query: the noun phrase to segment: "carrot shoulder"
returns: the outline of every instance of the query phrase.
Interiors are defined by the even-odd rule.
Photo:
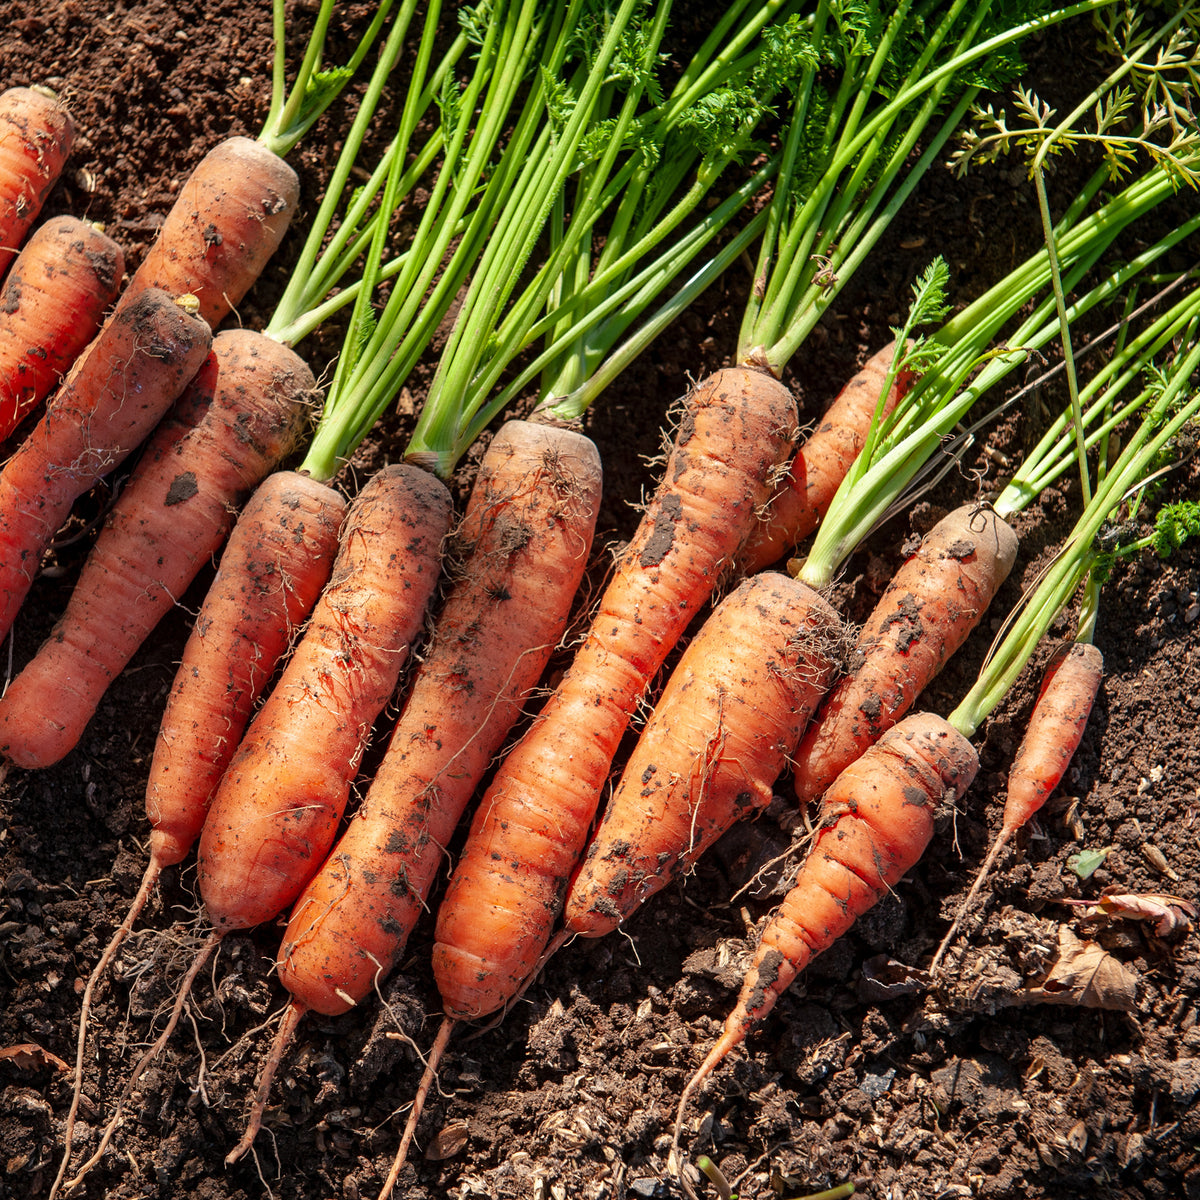
[[[0,638],[8,632],[50,541],[66,519],[74,502],[140,444],[204,362],[213,340],[207,323],[188,313],[164,293],[152,288],[108,323],[69,375],[33,432],[9,460],[0,476]]]
[[[8,437],[23,417],[44,401],[99,328],[105,312],[117,295],[125,266],[121,248],[94,225],[69,215],[48,220],[32,234],[8,275],[0,295],[0,440]]]
[[[294,445],[305,423],[314,377],[292,350],[260,334],[235,329],[218,335],[208,362],[154,433],[91,550],[63,617],[0,701],[0,753],[23,768],[42,768],[58,761],[76,745],[108,685],[120,673],[160,619],[175,604],[204,564],[219,550],[247,493]]]
[[[794,768],[795,792],[802,803],[817,799],[847,766],[909,710],[916,699],[978,623],[1015,562],[1018,540],[1010,526],[991,510],[971,503],[953,511],[935,526],[897,572],[860,633],[846,676],[833,688],[817,719],[799,743]]]
[[[397,958],[424,904],[461,814],[561,637],[589,555],[600,498],[601,470],[594,444],[577,433],[513,420],[502,427],[487,449],[457,539],[466,551],[459,578],[448,599],[385,756],[360,809],[324,865],[295,905],[279,957],[280,978],[299,1004],[326,1014],[340,1013],[365,996]]]
[[[622,736],[638,702],[670,650],[716,585],[769,493],[769,477],[786,452],[794,422],[794,403],[788,390],[763,372],[739,367],[713,375],[692,393],[666,466],[665,477],[601,600],[589,632],[565,677],[530,730],[506,759],[481,803],[465,848],[439,912],[433,966],[448,1013],[465,1019],[493,1011],[518,992],[544,950]]]
[[[838,668],[841,622],[833,608],[809,587],[784,575],[769,572],[753,577],[720,603],[685,650],[635,747],[568,894],[563,916],[567,932],[599,937],[625,920],[650,896],[683,873],[737,820],[760,811],[771,799],[774,784]]]
[[[66,109],[53,93],[37,88],[13,87],[0,94],[0,277],[4,274],[64,167],[74,138],[74,125]]]
[[[817,528],[851,465],[866,441],[875,409],[895,354],[895,342],[878,351],[837,395],[812,434],[803,441],[795,453],[786,476],[777,486],[762,520],[754,526],[739,554],[739,564],[746,573],[753,573],[776,562]],[[899,372],[887,395],[882,415],[888,416],[917,380],[913,371]]]
[[[374,721],[393,694],[409,646],[419,632],[439,574],[441,542],[449,525],[450,501],[445,487],[421,469],[400,466],[385,468],[366,485],[349,510],[332,576],[281,678],[249,728],[216,793],[200,840],[199,877],[202,897],[218,935],[266,921],[293,901],[324,859],[331,846]]]

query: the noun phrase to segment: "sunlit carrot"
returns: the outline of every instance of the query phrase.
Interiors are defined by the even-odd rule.
[[[67,215],[44,222],[30,237],[5,280],[0,295],[0,441],[9,436],[23,417],[45,400],[99,328],[105,312],[116,297],[124,269],[121,247],[94,225]]]

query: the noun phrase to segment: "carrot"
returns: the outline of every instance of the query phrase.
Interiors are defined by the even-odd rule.
[[[1064,776],[1081,741],[1103,677],[1103,655],[1093,643],[1076,641],[1059,647],[1048,662],[1025,735],[1016,754],[1008,777],[1007,796],[1000,830],[931,963],[930,970],[935,972],[1003,849],[1024,824],[1038,812]]]
[[[850,465],[864,445],[884,383],[888,377],[895,354],[895,341],[880,349],[844,387],[826,411],[819,424],[797,450],[784,480],[778,485],[762,521],[753,530],[738,555],[743,570],[751,574],[777,561],[817,527]],[[901,370],[889,388],[882,414],[888,416],[916,381],[915,371]]]
[[[846,676],[830,692],[815,723],[807,730],[797,750],[794,765],[795,791],[802,804],[819,798],[842,770],[908,711],[914,701],[977,624],[1016,561],[1017,536],[993,510],[971,503],[948,514],[928,533],[917,550],[896,573],[859,635]]]
[[[628,918],[641,903],[685,871],[738,819],[758,813],[771,799],[773,786],[837,670],[842,625],[834,609],[814,591],[786,576],[768,572],[744,583],[718,606],[683,654],[632,753],[567,896],[564,912],[565,933],[600,937]]]
[[[437,919],[434,971],[448,1014],[458,1018],[478,1017],[499,1008],[521,988],[543,952],[622,735],[638,702],[668,653],[718,581],[769,492],[768,478],[783,456],[795,421],[792,395],[768,375],[745,367],[718,372],[692,392],[660,486],[599,604],[591,629],[563,680],[534,725],[502,765],[482,802]]]
[[[259,142],[243,137],[230,137],[210,150],[194,169],[166,217],[155,242],[123,292],[120,305],[128,304],[146,287],[156,287],[176,294],[189,293],[198,297],[200,315],[214,328],[241,300],[279,246],[299,201],[298,175],[281,158]]]
[[[110,514],[86,562],[63,617],[0,701],[0,754],[25,769],[49,767],[74,748],[108,686],[226,538],[244,495],[293,447],[303,427],[315,382],[307,366],[291,350],[259,334],[233,329],[217,336],[209,362],[156,430]]]
[[[13,87],[0,94],[0,277],[4,274],[63,169],[74,138],[74,126],[69,114],[53,92],[45,88]]]
[[[842,773],[824,796],[818,835],[790,891],[764,929],[736,1005],[726,1021],[723,1033],[682,1092],[675,1128],[676,1146],[684,1113],[698,1086],[773,1008],[780,995],[809,961],[836,941],[914,866],[932,837],[935,814],[942,805],[956,803],[970,785],[978,769],[978,757],[966,738],[940,717],[918,712],[899,722]]]
[[[438,576],[441,542],[449,522],[450,499],[442,483],[415,467],[389,467],[375,475],[349,509],[333,574],[278,684],[252,722],[217,789],[200,839],[199,878],[202,898],[218,936],[272,918],[297,897],[330,848],[373,723],[394,692],[408,647],[419,631]]]
[[[601,467],[594,445],[579,434],[549,426],[511,420],[498,431],[486,451],[457,538],[466,555],[384,757],[361,807],[325,863],[295,904],[278,958],[280,980],[293,996],[263,1070],[246,1132],[226,1161],[240,1158],[256,1137],[277,1066],[299,1020],[309,1010],[340,1015],[365,997],[394,964],[421,912],[461,814],[561,637],[589,554],[600,498]]]
[[[8,437],[26,414],[43,402],[99,328],[105,311],[115,300],[125,265],[121,248],[95,225],[67,215],[45,222],[29,239],[0,290],[0,440]]]
[[[110,321],[75,366],[31,435],[0,472],[0,638],[6,635],[32,582],[45,549],[66,518],[74,501],[123,460],[146,436],[207,357],[212,342],[209,327],[162,292],[152,288]]]

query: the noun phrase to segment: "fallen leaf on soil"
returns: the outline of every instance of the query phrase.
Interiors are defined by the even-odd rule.
[[[1195,906],[1182,898],[1163,894],[1151,894],[1147,895],[1114,893],[1100,896],[1097,900],[1064,899],[1062,903],[1095,910],[1084,915],[1091,916],[1102,913],[1110,916],[1134,920],[1155,921],[1155,934],[1161,938],[1167,938],[1175,934],[1187,931],[1197,914]]]
[[[0,1048],[0,1060],[10,1060],[18,1067],[24,1070],[32,1070],[41,1069],[49,1065],[63,1072],[69,1071],[71,1067],[63,1060],[35,1043],[23,1043]]]
[[[1026,1002],[1066,1004],[1122,1011],[1133,1011],[1136,1006],[1137,977],[1094,941],[1081,941],[1065,926],[1060,928],[1058,938],[1058,955],[1041,986],[1027,989]]]
[[[885,954],[874,956],[863,963],[858,988],[859,998],[869,1003],[876,1003],[894,999],[923,990],[928,984],[928,974],[900,962]]]
[[[434,1137],[423,1155],[427,1161],[442,1161],[460,1153],[467,1144],[469,1133],[468,1123],[464,1121],[454,1121],[443,1127]]]

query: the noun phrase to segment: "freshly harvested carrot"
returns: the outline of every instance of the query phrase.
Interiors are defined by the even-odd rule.
[[[784,457],[795,421],[794,403],[789,391],[764,372],[736,367],[712,375],[692,392],[660,486],[604,594],[586,640],[533,727],[505,760],[483,799],[438,917],[432,962],[448,1015],[467,1019],[495,1011],[521,989],[546,947],[568,878],[579,857],[618,745],[636,706],[670,650],[717,583],[770,492],[769,476]]]
[[[863,447],[895,355],[894,341],[877,352],[838,394],[815,429],[797,449],[784,480],[777,486],[762,521],[754,527],[737,557],[745,573],[754,573],[776,562],[817,527],[850,465]],[[888,391],[882,414],[885,418],[905,396],[918,376],[912,370],[900,370]]]
[[[0,277],[4,274],[63,169],[74,138],[74,125],[68,112],[53,92],[46,88],[13,87],[0,94]]]
[[[737,820],[757,813],[770,801],[774,782],[782,774],[800,736],[838,669],[844,626],[833,608],[812,589],[784,575],[769,572],[753,577],[722,601],[684,652],[631,755],[567,897],[564,912],[564,933],[600,937],[628,918],[645,900],[684,872]]]
[[[948,514],[927,534],[918,550],[900,567],[862,629],[845,676],[830,692],[815,723],[809,727],[796,752],[794,767],[795,791],[802,804],[819,798],[844,769],[910,709],[913,702],[973,630],[1015,563],[1018,540],[1010,526],[989,508],[970,503]]]
[[[189,293],[199,298],[201,315],[214,329],[249,290],[282,240],[299,199],[298,177],[289,165],[260,142],[243,137],[230,137],[209,151],[185,182],[154,243],[122,294],[120,306],[130,302],[146,287],[156,287],[176,294]]]
[[[304,426],[315,381],[306,364],[290,349],[255,332],[234,330],[217,335],[209,361],[154,433],[91,550],[64,614],[32,660],[21,670],[0,702],[0,754],[24,769],[42,768],[57,762],[75,746],[109,684],[120,673],[164,614],[171,609],[202,567],[218,551],[233,524],[235,511],[252,487],[293,448]]]
[[[450,594],[385,755],[361,807],[325,863],[295,904],[278,960],[280,980],[293,996],[264,1065],[245,1134],[226,1160],[235,1162],[251,1146],[261,1124],[275,1071],[301,1017],[310,1009],[333,1016],[347,1010],[369,993],[397,960],[421,912],[461,814],[560,640],[589,555],[600,500],[601,470],[596,446],[577,432],[512,420],[499,429],[485,453],[457,538],[465,552],[458,580]]]
[[[152,288],[108,322],[86,353],[77,362],[32,434],[11,457],[0,475],[0,638],[8,633],[49,543],[68,516],[72,503],[141,443],[208,356],[212,339],[208,325],[161,291]]]
[[[23,417],[46,398],[99,328],[105,311],[116,298],[125,266],[121,248],[95,225],[67,215],[45,222],[29,239],[0,290],[0,440],[8,437]]]
[[[1008,778],[1007,796],[1000,831],[931,963],[930,971],[936,970],[998,858],[1017,831],[1039,811],[1064,776],[1081,741],[1103,678],[1103,655],[1093,643],[1075,641],[1060,647],[1048,662],[1025,735],[1015,757]]]
[[[699,1085],[773,1008],[780,995],[810,960],[830,946],[893,887],[918,860],[932,837],[935,814],[941,806],[958,802],[979,769],[977,754],[965,737],[940,717],[918,712],[894,726],[840,775],[824,796],[818,835],[790,891],[765,927],[735,1008],[725,1022],[724,1032],[682,1092],[675,1128],[676,1145],[686,1107]]]
[[[441,543],[449,525],[450,497],[442,483],[418,468],[398,466],[383,469],[367,484],[348,511],[332,576],[281,678],[249,727],[214,797],[200,840],[199,877],[202,898],[218,936],[268,920],[292,902],[322,863],[331,846],[374,721],[393,694],[410,644],[419,632],[439,574]]]

